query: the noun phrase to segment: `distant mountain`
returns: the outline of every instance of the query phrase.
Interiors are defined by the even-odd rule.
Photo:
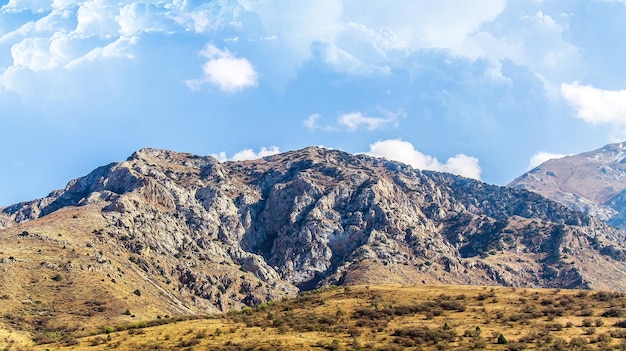
[[[626,229],[626,142],[607,145],[594,151],[547,161],[511,182],[508,187],[533,191],[576,210],[588,213],[601,219],[612,225]]]
[[[478,181],[443,173],[420,171],[400,163],[313,147],[251,161],[220,163],[214,158],[154,149],[142,149],[123,162],[103,166],[45,198],[0,209],[0,275],[0,290],[4,295],[0,310],[4,315],[31,315],[35,324],[54,328],[56,322],[69,320],[78,325],[117,324],[139,318],[230,310],[293,295],[298,291],[330,284],[372,284],[376,283],[496,285],[534,287],[593,288],[626,290],[626,233],[529,191],[489,185]],[[19,324],[25,317],[6,319]]]

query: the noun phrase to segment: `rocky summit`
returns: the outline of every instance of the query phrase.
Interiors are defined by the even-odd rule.
[[[277,299],[328,284],[346,285],[387,283],[493,285],[528,287],[593,288],[626,290],[626,260],[625,233],[583,213],[577,212],[532,192],[489,185],[478,181],[443,173],[416,170],[404,164],[322,148],[312,147],[252,161],[219,163],[215,158],[155,149],[141,149],[125,161],[104,166],[41,199],[0,208],[0,275],[0,291],[6,292],[4,310],[17,311],[31,305],[43,317],[69,310],[68,318],[113,323],[129,314],[146,317],[230,310]]]
[[[514,180],[508,186],[513,188],[530,190],[567,206],[572,209],[588,213],[613,225],[626,230],[626,142],[622,143],[610,144],[596,150],[580,154],[547,161]]]

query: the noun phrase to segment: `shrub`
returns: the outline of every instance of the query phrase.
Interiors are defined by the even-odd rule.
[[[138,289],[136,289],[133,293],[138,296],[141,296],[141,291]]]
[[[508,344],[508,342],[504,335],[503,334],[499,334],[497,341],[497,344]]]
[[[434,344],[444,341],[453,342],[457,334],[453,330],[433,329],[423,326],[418,327],[412,327],[395,330],[392,336],[400,337],[395,342],[403,345],[407,342],[406,338],[417,344],[425,344],[429,343]]]
[[[593,315],[593,310],[592,310],[588,308],[583,308],[579,313],[580,316],[588,317]]]
[[[605,311],[602,314],[603,317],[621,317],[623,316],[623,312],[621,309],[617,308],[610,308]]]

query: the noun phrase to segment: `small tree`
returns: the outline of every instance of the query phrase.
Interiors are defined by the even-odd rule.
[[[138,296],[141,296],[141,293],[139,289],[136,289],[133,293]]]
[[[508,342],[506,338],[505,338],[503,334],[498,335],[497,344],[508,344]]]

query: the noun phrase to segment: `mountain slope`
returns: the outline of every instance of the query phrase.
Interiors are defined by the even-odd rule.
[[[418,171],[399,163],[320,148],[308,148],[252,161],[220,163],[213,158],[153,149],[142,149],[123,162],[101,167],[45,198],[0,209],[5,229],[0,231],[0,273],[13,278],[0,281],[0,290],[9,292],[1,312],[33,320],[10,319],[7,325],[17,328],[34,321],[46,332],[68,322],[90,326],[125,323],[140,318],[230,310],[293,295],[299,290],[328,284],[421,283],[626,289],[624,233],[582,213],[576,212],[531,192],[494,186],[448,174]]]
[[[626,143],[611,144],[590,152],[547,161],[516,179],[508,185],[509,187],[533,191],[576,210],[588,213],[621,228],[626,228]]]

